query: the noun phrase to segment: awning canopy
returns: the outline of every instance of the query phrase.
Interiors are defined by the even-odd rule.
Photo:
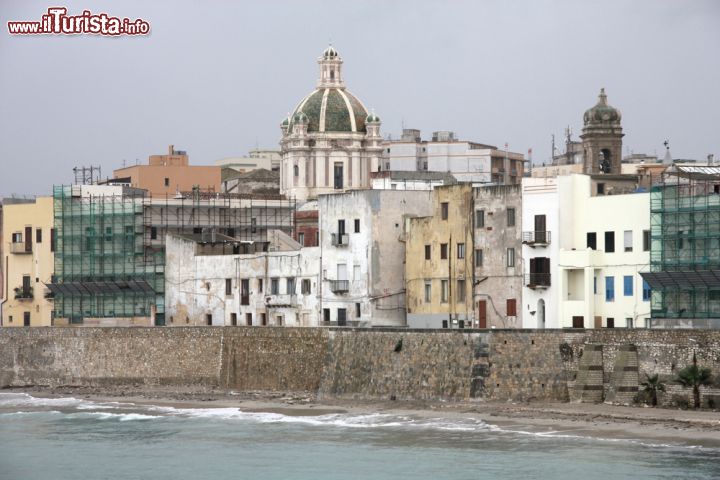
[[[688,289],[699,288],[720,289],[720,270],[688,270],[684,271],[641,272],[641,275],[652,289],[662,290],[663,289]]]
[[[55,295],[61,294],[68,295],[96,295],[126,293],[154,294],[155,292],[151,285],[145,280],[137,281],[132,280],[128,281],[68,282],[47,284],[48,289]]]

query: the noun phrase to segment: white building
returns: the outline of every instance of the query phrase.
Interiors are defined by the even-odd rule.
[[[400,140],[387,140],[382,143],[381,169],[386,170],[442,172],[451,173],[458,181],[478,183],[519,184],[524,172],[524,156],[518,153],[499,150],[495,147],[475,142],[457,140],[453,132],[445,131],[434,132],[430,141],[421,139],[420,131],[415,129],[404,129]]]
[[[386,170],[371,173],[371,188],[382,190],[431,190],[437,186],[457,184],[457,181],[452,174],[445,172],[411,171],[396,171]]]
[[[231,168],[239,172],[245,172],[257,169],[262,169],[276,171],[280,171],[281,153],[279,150],[255,148],[249,151],[248,156],[236,157],[230,157],[214,161],[214,165],[226,168]]]
[[[319,210],[322,286],[320,302],[321,320],[326,324],[372,326],[406,326],[405,275],[405,220],[410,217],[428,216],[432,214],[432,191],[388,190],[363,190],[319,197]]]
[[[377,170],[381,151],[380,120],[373,112],[369,114],[363,103],[346,89],[342,73],[343,60],[335,49],[330,45],[318,60],[320,75],[316,89],[299,102],[292,114],[282,122],[281,152],[282,156],[280,186],[281,193],[302,201],[315,198],[320,194],[367,188],[370,186],[370,172]]]
[[[169,326],[204,325],[223,326],[237,325],[254,326],[318,326],[319,247],[303,248],[288,236],[275,230],[270,247],[266,242],[242,242],[217,234],[214,240],[197,236],[168,235],[166,242],[165,292],[166,298],[166,321]],[[274,248],[278,251],[265,251]]]
[[[598,184],[604,183],[606,176],[574,174],[552,178],[527,178],[523,180],[523,238],[524,280],[522,317],[523,327],[530,328],[600,328],[645,326],[650,314],[650,293],[639,272],[649,271],[649,230],[650,214],[648,193],[626,193],[614,195],[598,195]]]

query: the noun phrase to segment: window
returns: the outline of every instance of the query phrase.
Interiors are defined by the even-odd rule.
[[[345,221],[344,219],[340,219],[339,221],[338,219],[338,235],[340,235],[340,236],[345,234]]]
[[[212,314],[206,314],[206,325],[211,326],[212,324]]]
[[[257,230],[256,227],[257,223],[256,218],[251,218],[251,233],[255,234]]]
[[[633,328],[633,318],[629,317],[626,317],[626,328]]]
[[[266,313],[260,313],[260,325],[265,326],[267,326],[267,318]]]
[[[606,321],[606,328],[614,328],[614,318],[610,317],[608,317]]]
[[[649,284],[643,279],[643,287],[642,297],[643,301],[650,301],[651,297],[651,289]]]
[[[425,245],[425,251],[424,249],[425,255],[425,260],[430,260],[431,258],[431,245]]]
[[[441,205],[441,219],[443,220],[447,220],[448,218],[449,210],[449,206],[448,202],[442,202]]]
[[[305,236],[304,232],[302,232],[298,234],[298,244],[299,242],[301,246],[305,246]]]
[[[276,326],[282,326],[283,324],[283,317],[282,315],[278,315],[277,317],[276,315]]]
[[[12,234],[12,243],[22,243],[22,233],[18,232],[16,232]]]
[[[354,219],[354,233],[360,233],[360,219]]]
[[[424,299],[425,303],[431,303],[432,299],[432,284],[431,280],[425,280],[424,285]]]
[[[604,195],[605,193],[605,184],[603,183],[598,183],[597,186],[597,194],[600,195]]]
[[[631,276],[624,276],[623,279],[623,286],[624,296],[632,296],[633,294],[633,277]]]
[[[165,187],[169,187],[170,183],[170,179],[167,177],[165,177],[164,180],[164,185]]]
[[[615,240],[614,236],[615,236],[613,231],[609,231],[611,232],[605,232],[605,252],[607,253],[611,253],[615,252]]]
[[[460,259],[464,259],[465,257],[465,244],[463,243],[458,243],[457,246],[457,258]]]
[[[42,230],[41,228],[37,228],[36,231],[36,243],[42,243]]]
[[[233,312],[233,313],[230,314],[230,322],[231,326],[237,326],[237,314]],[[172,316],[171,318],[171,324],[172,322]]]
[[[597,236],[596,232],[588,232],[586,235],[586,247],[593,250],[597,250]]]
[[[301,293],[304,294],[310,294],[311,292],[311,283],[310,279],[302,279],[301,284]]]
[[[448,284],[448,280],[442,280],[441,283],[441,303],[447,303],[449,294],[448,289],[449,285]]]
[[[241,279],[240,286],[241,293],[241,297],[240,301],[241,305],[250,305],[250,279]]]
[[[272,278],[271,281],[271,294],[274,295],[278,295],[279,293],[279,279],[277,278]]]
[[[464,279],[460,279],[458,280],[457,281],[457,296],[456,303],[461,303],[465,302],[466,298],[466,282]]]
[[[514,267],[515,265],[515,249],[513,248],[508,248],[507,251],[507,267]]]
[[[484,227],[484,210],[477,210],[476,213],[476,228],[480,228]]]
[[[650,251],[650,230],[643,230],[643,251]]]
[[[246,313],[245,317],[247,326],[252,326],[253,322],[252,317],[252,313]]]
[[[293,173],[295,177],[298,177],[299,175],[299,169],[298,165],[294,165],[293,168]]]
[[[605,287],[606,291],[605,294],[605,298],[606,302],[610,302],[614,301],[614,277],[610,276],[609,276],[605,278]]]
[[[510,227],[515,226],[515,209],[513,208],[508,208],[507,211],[507,226]]]
[[[51,235],[50,240],[50,248],[51,252],[54,252],[55,250],[55,230],[56,229],[52,228],[50,234]]]
[[[157,227],[153,227],[155,226],[151,227],[150,238],[153,240],[157,239]]]
[[[483,264],[483,250],[481,249],[476,249],[475,252],[475,266],[480,268]]]
[[[361,303],[355,303],[355,316],[356,318],[360,318],[361,316]]]
[[[446,260],[448,257],[448,244],[446,243],[444,243],[440,245],[441,249],[440,255],[441,257],[441,259]]]
[[[627,252],[632,252],[633,250],[632,231],[630,230],[628,231],[624,231],[624,251]]]
[[[30,320],[31,316],[30,312],[26,311],[27,312],[23,312],[23,324],[24,326],[29,327],[31,323]]]
[[[230,278],[226,278],[225,281],[225,295],[228,296],[232,295],[232,279]]]
[[[328,308],[324,308],[323,311],[323,321],[326,322],[330,322],[330,309]]]
[[[261,278],[259,279],[258,280],[258,291],[259,293],[263,293],[263,279]]]
[[[593,294],[597,295],[597,276],[594,276],[593,281]]]
[[[295,293],[295,278],[293,277],[288,277],[286,281],[286,293],[289,295],[294,295]]]
[[[509,316],[517,316],[517,304],[516,299],[507,299],[506,302],[506,315]]]

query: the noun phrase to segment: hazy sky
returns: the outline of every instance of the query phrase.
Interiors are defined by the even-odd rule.
[[[566,125],[580,134],[583,111],[595,104],[600,87],[605,87],[609,102],[623,113],[624,152],[664,154],[662,142],[668,137],[674,158],[704,158],[711,152],[720,160],[720,1],[399,1],[282,1],[244,2],[182,1],[78,1],[48,2],[0,0],[0,195],[50,193],[52,185],[71,182],[73,165],[101,165],[104,177],[114,169],[165,151],[170,143],[189,152],[191,163],[204,164],[225,157],[242,155],[255,146],[277,148],[282,117],[313,89],[318,75],[316,60],[330,39],[343,57],[347,87],[382,118],[382,133],[397,136],[403,126],[421,129],[425,139],[435,130],[454,130],[460,138],[502,146],[507,141],[512,151],[525,152],[532,147],[536,164],[549,158],[552,133],[560,141]],[[39,20],[47,7],[65,4],[73,15],[83,10],[150,21],[152,32],[148,37],[42,36],[9,36],[6,25],[7,20]]]

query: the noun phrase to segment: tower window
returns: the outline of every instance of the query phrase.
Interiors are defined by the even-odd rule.
[[[293,168],[294,175],[295,177],[299,176],[299,169],[298,165],[294,165]]]

